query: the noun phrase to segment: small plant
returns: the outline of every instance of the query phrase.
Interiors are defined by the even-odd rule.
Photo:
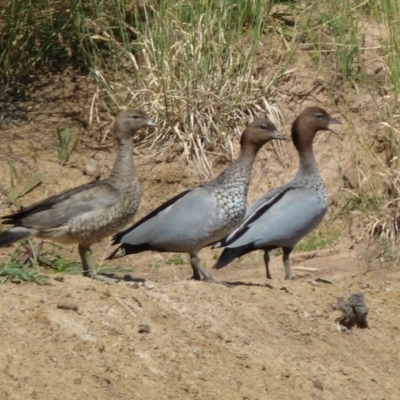
[[[40,254],[43,241],[35,248],[29,240],[27,242],[23,243],[19,249],[14,253],[6,263],[0,265],[0,283],[4,283],[11,282],[15,283],[30,282],[34,282],[41,285],[49,283],[47,278],[40,274],[38,267],[38,260],[40,260]]]
[[[9,201],[13,206],[17,207],[17,203],[19,199],[20,199],[37,187],[42,183],[41,178],[39,174],[34,175],[27,183],[24,184],[20,190],[17,190],[17,186],[15,178],[15,168],[13,164],[12,159],[9,160],[9,166],[10,186],[8,190],[0,183],[0,189],[2,193],[6,196]]]
[[[299,251],[308,252],[318,250],[331,247],[335,245],[339,237],[339,232],[335,229],[331,229],[324,232],[318,231],[314,231],[308,234],[304,239],[300,241],[298,245],[295,246],[295,251],[301,252]]]
[[[162,264],[159,262],[154,262],[151,264],[152,268],[158,269],[160,268]]]
[[[182,258],[183,257],[179,254],[175,254],[170,258],[166,261],[167,266],[168,265],[184,265],[188,263]]]
[[[72,140],[72,136],[69,129],[65,128],[63,133],[59,127],[57,128],[58,150],[58,157],[60,163],[63,167],[69,160],[78,143],[78,139]]]
[[[1,265],[0,263],[0,283],[5,283],[10,282],[15,283],[30,282],[34,282],[41,285],[49,284],[48,280],[44,275],[40,275],[38,271],[26,265],[11,261],[11,262]]]
[[[82,267],[80,262],[73,262],[69,261],[62,256],[58,254],[53,254],[51,257],[42,259],[40,261],[40,265],[51,269],[53,273],[79,274],[83,273],[82,272]]]

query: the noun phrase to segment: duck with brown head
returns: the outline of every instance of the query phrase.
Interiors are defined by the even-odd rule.
[[[91,246],[121,229],[132,219],[138,208],[140,200],[140,187],[134,164],[132,152],[133,148],[133,139],[137,131],[145,127],[154,127],[158,126],[142,110],[128,109],[119,114],[114,124],[113,130],[117,143],[117,157],[110,175],[107,179],[90,183],[64,191],[32,205],[15,214],[2,217],[2,223],[13,225],[10,229],[0,235],[0,247],[7,246],[18,240],[30,237],[35,237],[63,243],[78,243],[82,262],[84,275],[103,280],[110,281],[107,277],[95,274],[91,261]]]
[[[253,163],[259,149],[266,143],[274,139],[284,139],[270,120],[264,118],[253,121],[244,132],[241,139],[241,150],[239,158],[227,169],[220,175],[211,181],[180,194],[163,204],[132,226],[114,236],[114,244],[121,244],[109,257],[111,259],[119,256],[138,253],[145,251],[174,252],[186,252],[190,254],[191,264],[193,272],[193,279],[200,280],[214,281],[211,275],[202,267],[198,258],[198,253],[202,248],[211,244],[225,236],[239,225],[245,215],[247,194]]]
[[[302,112],[294,122],[292,126],[292,140],[298,152],[300,164],[296,175],[291,181],[284,185],[269,191],[249,207],[243,222],[237,229],[221,241],[214,244],[213,248],[226,247],[213,268],[218,269],[223,268],[236,258],[258,249],[264,250],[264,259],[267,278],[271,279],[269,268],[269,252],[276,248],[282,248],[285,271],[285,279],[292,279],[289,260],[289,256],[294,247],[303,237],[314,229],[321,221],[326,213],[328,206],[328,199],[327,192],[316,162],[313,150],[313,141],[317,132],[323,130],[330,130],[329,124],[341,124],[338,120],[334,119],[324,110],[318,107],[309,107]]]

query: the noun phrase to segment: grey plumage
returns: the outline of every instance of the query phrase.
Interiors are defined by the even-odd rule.
[[[271,278],[269,267],[269,252],[276,248],[282,248],[286,279],[292,279],[289,260],[290,253],[299,240],[311,231],[321,222],[328,208],[328,198],[326,189],[318,168],[313,151],[313,140],[318,130],[329,130],[329,124],[341,123],[330,116],[325,110],[315,107],[309,107],[302,112],[292,125],[292,140],[299,154],[300,164],[296,175],[291,181],[284,185],[269,191],[249,207],[243,222],[237,229],[221,241],[214,244],[213,248],[226,247],[213,268],[218,269],[222,268],[238,257],[258,249],[264,250],[264,256],[267,278]]]
[[[213,280],[210,274],[201,266],[197,255],[200,249],[222,238],[240,224],[246,212],[246,200],[253,162],[258,151],[264,144],[273,139],[284,139],[277,131],[276,126],[266,118],[254,120],[244,132],[241,139],[241,152],[239,158],[226,170],[222,174],[210,181],[189,191],[184,192],[165,203],[138,222],[115,236],[113,244],[121,244],[108,258],[113,258],[117,255],[132,254],[150,250],[165,252],[188,252],[190,255],[194,279],[200,280],[202,275],[205,280]]]
[[[15,225],[0,235],[0,247],[9,245],[17,240],[29,237],[34,237],[51,240],[63,243],[78,243],[83,266],[84,274],[95,277],[90,258],[90,247],[95,243],[113,234],[124,227],[134,216],[139,206],[140,200],[140,185],[136,172],[132,155],[133,137],[138,130],[144,127],[154,127],[158,126],[146,114],[139,110],[127,109],[116,118],[113,131],[118,145],[117,157],[109,177],[105,180],[92,182],[72,189],[66,190],[32,205],[15,214],[2,217],[2,224]]]

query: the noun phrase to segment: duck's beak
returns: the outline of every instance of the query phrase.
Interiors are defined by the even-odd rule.
[[[330,117],[329,124],[342,124],[340,121],[332,117]]]
[[[332,117],[330,117],[329,122],[330,126],[332,124],[341,124],[339,125],[343,124],[338,120]],[[336,134],[338,133],[333,130],[329,128],[328,129],[328,130]]]
[[[276,129],[271,135],[271,139],[280,140],[286,140],[286,137],[282,134]]]
[[[147,119],[147,121],[146,126],[149,127],[158,127],[159,125],[157,123],[150,119]]]

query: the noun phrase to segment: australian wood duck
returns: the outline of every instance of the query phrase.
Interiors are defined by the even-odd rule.
[[[269,268],[269,252],[276,248],[282,248],[285,271],[285,279],[292,279],[289,260],[289,255],[298,241],[311,231],[321,222],[328,208],[328,199],[327,192],[316,162],[313,150],[313,141],[317,132],[321,130],[329,130],[329,124],[341,124],[338,120],[334,119],[323,109],[316,107],[309,107],[302,112],[294,122],[292,126],[292,137],[293,143],[298,152],[300,163],[297,173],[291,181],[284,185],[269,191],[249,207],[243,222],[238,228],[221,241],[214,244],[213,248],[226,247],[213,268],[218,269],[223,268],[236,258],[257,249],[264,249],[264,259],[267,278],[271,279]]]
[[[163,204],[132,226],[114,236],[114,244],[121,244],[108,258],[152,250],[162,252],[189,252],[194,280],[201,280],[201,276],[208,281],[214,281],[212,277],[201,265],[197,254],[203,247],[211,244],[225,236],[239,225],[246,213],[246,201],[252,166],[258,151],[264,144],[273,139],[284,139],[270,119],[262,118],[253,121],[242,134],[240,156],[232,165],[216,178],[206,183],[178,195]]]
[[[30,206],[15,214],[2,217],[2,224],[15,225],[0,235],[0,247],[7,246],[18,240],[30,237],[35,237],[63,243],[77,243],[82,263],[84,275],[104,280],[108,278],[95,274],[91,260],[91,245],[121,230],[134,216],[139,206],[140,200],[140,185],[136,172],[132,153],[134,136],[139,129],[146,127],[156,127],[157,125],[142,110],[128,109],[119,114],[115,121],[113,129],[114,135],[117,141],[117,156],[111,172],[107,179],[93,182],[61,192]]]

